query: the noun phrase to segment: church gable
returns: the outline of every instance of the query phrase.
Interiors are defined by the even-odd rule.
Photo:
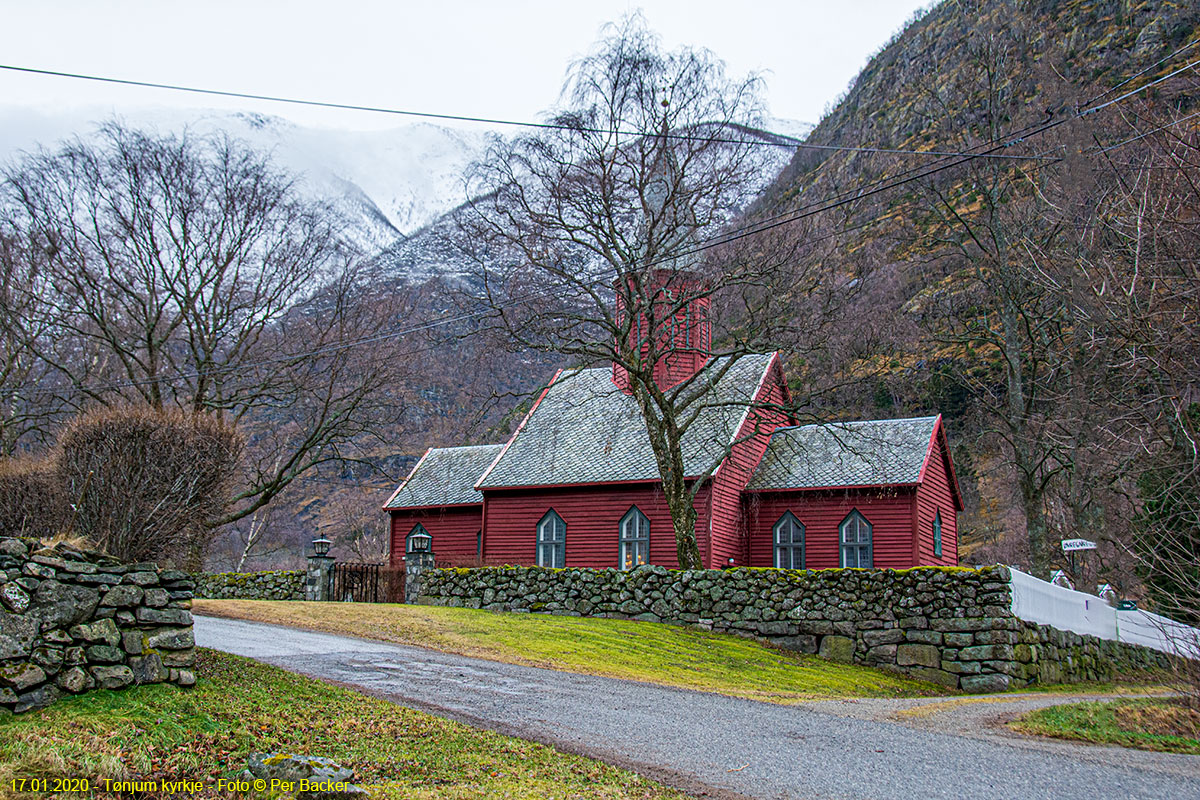
[[[770,443],[747,489],[751,491],[806,490],[836,488],[914,485],[920,483],[939,416],[917,418],[818,424],[779,429],[772,435]]]
[[[657,481],[661,480],[636,400],[613,383],[610,369],[600,368],[564,372],[554,381],[477,486],[480,490],[535,486]],[[713,385],[699,418],[683,436],[687,475],[699,475],[725,454],[771,364],[774,354],[743,356]],[[716,371],[712,362],[705,370]],[[704,381],[704,370],[696,380]]]
[[[437,507],[483,503],[482,494],[473,486],[479,477],[500,451],[503,444],[444,448],[430,448],[385,504],[384,509],[389,511],[410,508]]]

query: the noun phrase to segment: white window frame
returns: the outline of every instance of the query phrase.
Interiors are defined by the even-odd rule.
[[[773,526],[774,558],[774,567],[784,569],[805,569],[805,539],[806,531],[805,527],[792,512],[788,509]],[[786,526],[790,528],[787,542],[781,541],[781,536]],[[799,550],[799,564],[796,563],[796,550]],[[796,538],[797,531],[799,535],[798,544]]]
[[[641,565],[650,563],[649,556],[650,534],[650,520],[635,504],[623,516],[619,524],[619,569],[625,571]]]
[[[839,525],[839,552],[840,564],[842,568],[873,568],[873,526],[865,516],[857,509],[853,509],[843,520]],[[855,537],[854,541],[847,541],[847,535],[854,523],[854,531]],[[852,552],[854,554],[853,563],[849,565],[847,555]],[[865,525],[865,543],[862,538],[862,530]]]
[[[566,524],[564,519],[553,509],[549,509],[537,524],[537,543],[536,560],[537,566],[551,568],[565,568],[565,554]]]

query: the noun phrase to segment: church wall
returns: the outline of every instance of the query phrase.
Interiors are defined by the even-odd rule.
[[[489,564],[536,564],[536,526],[551,508],[566,522],[566,566],[603,568],[619,566],[619,522],[634,504],[650,519],[650,563],[673,568],[678,566],[673,525],[667,504],[657,483],[601,486],[561,487],[489,491],[485,492],[486,526],[484,541],[484,560]],[[693,503],[698,514],[697,535],[702,553],[707,546],[709,489],[704,486]]]
[[[920,564],[954,565],[958,564],[957,537],[957,509],[952,488],[951,466],[944,432],[939,424],[934,441],[934,448],[927,463],[923,482],[917,493],[917,557]],[[933,525],[935,516],[940,511],[942,523],[942,557],[935,556]]]
[[[432,537],[432,546],[437,564],[448,566],[472,566],[481,564],[477,550],[478,535],[482,528],[482,504],[391,511],[391,543],[390,562],[393,567],[403,567],[406,538],[417,523],[421,524]]]
[[[907,568],[918,565],[913,560],[915,493],[913,488],[898,487],[884,490],[843,490],[832,492],[797,491],[750,493],[743,504],[745,523],[749,532],[750,550],[749,566],[774,567],[774,549],[773,528],[786,511],[791,511],[805,527],[805,566],[810,569],[840,568],[839,525],[856,508],[872,525],[874,568]]]
[[[788,421],[783,413],[773,408],[752,408],[734,439],[737,443],[713,479],[713,517],[712,548],[706,563],[711,568],[720,568],[729,565],[732,558],[735,565],[745,565],[749,557],[747,533],[742,515],[742,498],[744,490],[769,444],[771,432]],[[784,404],[784,385],[782,371],[777,357],[769,366],[766,379],[755,398],[755,403],[778,407]]]

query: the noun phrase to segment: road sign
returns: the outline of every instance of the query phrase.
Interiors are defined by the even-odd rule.
[[[1061,541],[1061,547],[1063,552],[1071,552],[1075,551],[1096,549],[1096,543],[1085,539],[1071,539]]]

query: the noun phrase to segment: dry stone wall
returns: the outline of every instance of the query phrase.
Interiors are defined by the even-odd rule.
[[[674,571],[653,565],[629,571],[524,567],[450,568],[431,571],[423,578],[421,601],[433,604],[499,610],[627,618],[692,625],[762,638],[782,647],[837,660],[893,669],[911,676],[969,692],[988,692],[1032,684],[1108,680],[1119,674],[1167,666],[1167,656],[1150,649],[1069,633],[1023,621],[1012,615],[1008,569],[918,568],[907,570],[786,570],[743,568],[727,570]]]
[[[76,694],[96,688],[117,689],[134,684],[170,682],[185,686],[195,683],[191,604],[194,584],[186,572],[159,569],[152,563],[123,564],[104,554],[82,550],[60,543],[46,548],[38,540],[0,537],[0,708],[18,712],[49,705],[65,694]]]
[[[305,600],[305,572],[301,570],[278,570],[250,573],[203,573],[194,575],[196,596],[201,598],[222,599],[293,600]]]

